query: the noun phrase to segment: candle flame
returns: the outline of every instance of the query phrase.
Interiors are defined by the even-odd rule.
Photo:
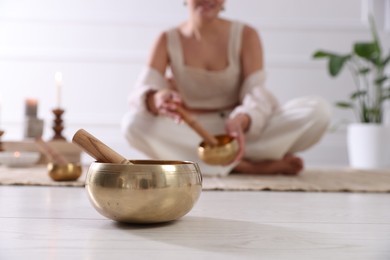
[[[14,157],[19,158],[21,154],[19,151],[16,151],[13,153]]]

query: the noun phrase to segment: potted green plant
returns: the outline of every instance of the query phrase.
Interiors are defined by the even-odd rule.
[[[354,113],[358,123],[348,124],[347,136],[348,153],[351,166],[358,168],[385,168],[390,167],[390,127],[383,125],[384,115],[384,102],[390,98],[390,77],[388,74],[387,67],[390,62],[390,53],[385,53],[379,39],[374,19],[370,16],[370,29],[372,36],[372,41],[368,42],[359,42],[353,43],[353,47],[350,53],[342,54],[321,50],[317,51],[313,54],[313,58],[318,59],[327,59],[328,63],[328,72],[333,77],[337,77],[345,67],[349,68],[354,81],[355,89],[350,95],[348,100],[336,102],[337,107],[345,109],[351,109]]]

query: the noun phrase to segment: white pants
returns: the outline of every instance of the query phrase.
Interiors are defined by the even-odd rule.
[[[330,114],[329,105],[323,99],[316,97],[307,97],[292,100],[280,107],[271,117],[258,140],[251,140],[246,143],[244,158],[254,161],[269,159],[280,159],[288,153],[296,153],[307,149],[319,141],[325,132],[330,122]],[[172,119],[161,116],[154,116],[147,112],[142,111],[128,112],[123,118],[122,131],[131,146],[149,157],[144,159],[173,160],[186,160],[198,163],[203,175],[226,175],[237,165],[221,166],[213,166],[205,164],[197,157],[197,147],[202,140],[195,132],[184,123],[176,124]],[[212,134],[218,134],[225,133],[225,121],[230,111],[193,115],[198,122]]]

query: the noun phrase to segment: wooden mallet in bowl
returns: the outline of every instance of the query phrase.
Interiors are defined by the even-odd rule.
[[[83,129],[79,129],[74,135],[72,139],[72,142],[80,146],[82,149],[99,162],[108,163],[129,164],[133,164],[129,160],[124,157],[109,147],[90,133]]]

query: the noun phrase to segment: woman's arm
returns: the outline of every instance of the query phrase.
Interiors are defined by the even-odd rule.
[[[243,81],[250,75],[255,72],[263,69],[263,54],[261,42],[258,34],[256,30],[248,26],[244,26],[243,30],[242,39],[242,44],[240,56],[241,58],[242,75]],[[247,132],[249,129],[251,123],[251,119],[249,115],[245,113],[240,113],[235,116],[231,122],[229,122],[227,127],[231,129],[233,127],[228,125],[234,125],[240,126],[243,132]]]
[[[243,29],[242,43],[241,54],[241,60],[242,72],[243,82],[250,75],[256,71],[263,69],[263,50],[260,38],[256,30],[246,25]]]
[[[168,65],[167,40],[167,37],[165,31],[159,35],[159,36],[154,44],[150,53],[149,59],[147,65],[151,68],[155,69],[157,71],[162,75],[164,75]],[[156,89],[148,89],[145,94],[145,104],[148,111],[155,115],[158,115],[158,110],[154,101],[154,96],[157,91]]]
[[[164,76],[169,63],[169,58],[167,48],[167,36],[165,32],[164,32],[159,35],[159,36],[153,46],[150,54],[148,62],[148,66],[155,69],[161,73]]]
[[[163,84],[157,88],[152,88],[146,91],[145,96],[145,104],[148,111],[155,115],[160,114],[172,117],[177,121],[179,117],[176,112],[176,104],[181,104],[181,99],[179,94],[174,90],[172,88],[168,82],[169,87],[165,86],[168,84]],[[163,76],[164,76],[167,68],[169,64],[169,58],[167,44],[167,33],[162,33],[158,38],[153,47],[148,62],[148,66],[158,72]],[[165,83],[167,81],[164,79]]]
[[[242,39],[241,59],[242,73],[242,85],[240,91],[240,105],[235,108],[232,112],[229,119],[230,123],[235,123],[236,126],[241,125],[242,131],[246,133],[246,138],[253,139],[257,139],[260,135],[269,118],[277,105],[277,101],[273,95],[264,87],[265,75],[263,68],[263,52],[261,42],[258,33],[252,28],[246,25],[243,30]]]

